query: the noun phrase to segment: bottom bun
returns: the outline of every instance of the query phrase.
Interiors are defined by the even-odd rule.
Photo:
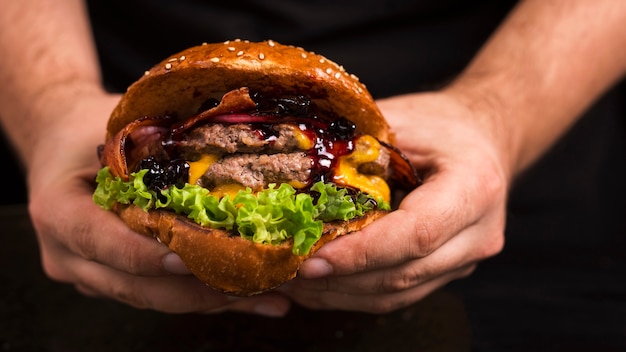
[[[160,242],[168,246],[173,252],[177,253],[188,268],[196,277],[214,289],[223,293],[239,296],[249,296],[273,289],[294,278],[302,262],[328,242],[342,235],[357,231],[389,212],[380,210],[368,212],[365,216],[348,221],[337,221],[325,224],[322,236],[307,255],[297,256],[292,253],[292,242],[288,241],[280,245],[258,244],[223,230],[203,227],[191,221],[184,216],[163,210],[151,210],[147,212],[134,205],[128,206],[117,204],[113,209],[129,227],[139,233],[156,238]]]

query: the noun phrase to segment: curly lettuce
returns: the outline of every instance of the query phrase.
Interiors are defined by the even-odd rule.
[[[229,195],[219,198],[207,189],[197,185],[186,184],[181,188],[174,186],[158,191],[150,190],[143,180],[148,170],[143,170],[131,174],[128,182],[112,176],[107,166],[98,171],[96,179],[97,187],[93,195],[94,202],[108,211],[116,203],[136,205],[146,211],[150,209],[167,209],[186,216],[202,226],[223,229],[237,233],[242,237],[257,243],[276,245],[293,238],[293,254],[298,255],[306,255],[322,235],[323,223],[336,220],[347,220],[364,215],[368,211],[376,209],[390,210],[389,204],[382,199],[375,199],[369,195],[362,193],[351,195],[345,189],[321,182],[317,182],[311,187],[316,199],[306,193],[299,193],[291,186],[285,183],[278,186],[273,184],[263,191],[253,192],[249,189],[239,191],[232,199]]]

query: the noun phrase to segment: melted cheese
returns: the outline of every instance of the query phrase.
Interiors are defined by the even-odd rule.
[[[374,137],[367,135],[358,138],[355,142],[355,147],[353,152],[338,159],[338,163],[333,180],[337,184],[356,188],[375,197],[382,197],[385,201],[390,202],[390,190],[388,185],[382,177],[374,175],[369,175],[361,174],[358,170],[359,165],[369,162],[375,161],[378,157],[382,146]]]
[[[287,183],[296,189],[301,189],[306,187],[307,185],[308,184],[300,181],[294,180],[290,181]]]
[[[203,154],[199,160],[192,162],[188,162],[189,166],[189,184],[198,184],[198,180],[204,175],[211,165],[217,161],[219,157],[213,154]],[[244,186],[240,184],[222,184],[210,190],[211,194],[219,198],[221,198],[226,195],[230,195],[231,199],[241,190],[245,190]]]
[[[211,165],[217,161],[218,157],[217,155],[209,154],[203,154],[199,160],[192,162],[188,162],[189,166],[189,178],[188,183],[193,184],[197,184],[198,180],[201,178]]]
[[[298,144],[298,147],[302,150],[308,150],[314,147],[314,141],[299,128],[296,126],[291,126],[291,129]]]
[[[336,184],[356,188],[375,197],[382,197],[385,201],[390,202],[390,190],[388,185],[382,177],[374,175],[366,175],[359,172],[358,169],[361,164],[375,161],[379,156],[382,147],[378,141],[372,136],[366,135],[358,138],[355,142],[355,147],[353,152],[347,155],[339,157],[333,180]],[[204,175],[211,165],[218,160],[218,156],[211,154],[203,154],[200,159],[189,163],[189,184],[197,184],[200,178]],[[245,190],[245,186],[238,184],[226,184],[215,187],[210,193],[220,198],[226,195],[230,195],[232,199],[240,190]],[[300,148],[305,150],[313,147],[313,141],[302,131],[294,125],[293,129],[294,135]],[[298,181],[293,181],[289,184],[297,189],[306,187],[306,184]]]
[[[221,198],[227,195],[229,195],[232,200],[237,194],[240,190],[244,190],[246,189],[243,185],[234,183],[232,184],[224,184],[217,186],[211,190],[210,189],[210,194],[215,196],[219,198]]]

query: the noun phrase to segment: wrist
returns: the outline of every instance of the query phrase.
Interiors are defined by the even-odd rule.
[[[512,118],[513,114],[510,107],[487,80],[479,78],[463,77],[454,82],[440,92],[451,98],[466,109],[466,114],[478,124],[493,144],[507,179],[511,181],[520,170],[520,129],[514,126]]]
[[[61,179],[72,174],[82,174],[95,173],[99,165],[97,154],[97,146],[104,142],[107,121],[110,114],[119,99],[119,95],[109,94],[96,85],[78,83],[64,85],[41,94],[28,112],[31,118],[30,129],[28,133],[31,139],[21,141],[21,157],[27,173],[29,187],[32,192],[45,187],[50,180]]]
[[[15,106],[12,120],[7,123],[12,126],[9,130],[20,157],[27,169],[31,168],[30,163],[38,149],[51,147],[47,143],[50,137],[60,133],[64,130],[70,131],[81,127],[80,122],[92,117],[87,116],[78,116],[83,106],[96,97],[102,97],[108,95],[98,84],[87,81],[72,80],[68,81],[50,84],[29,95],[28,104],[24,103]]]

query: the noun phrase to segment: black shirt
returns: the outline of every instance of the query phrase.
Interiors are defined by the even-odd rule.
[[[626,86],[622,83],[603,96],[548,153],[515,182],[508,209],[505,250],[499,255],[483,262],[469,280],[456,281],[448,287],[461,289],[472,324],[474,345],[482,350],[502,350],[498,346],[518,346],[525,331],[536,332],[524,342],[534,350],[539,346],[563,346],[563,342],[581,349],[581,341],[596,347],[596,342],[584,341],[587,337],[601,336],[602,343],[623,346],[623,315],[613,307],[623,307],[625,261],[623,254],[626,230],[626,127]],[[294,44],[325,55],[359,76],[376,98],[440,87],[460,72],[516,2],[509,0],[395,0],[379,1],[357,0],[239,0],[235,2],[151,0],[88,0],[105,86],[112,91],[122,92],[145,71],[168,55],[203,42],[218,42],[237,38],[255,40],[273,39],[284,44]],[[25,201],[22,192],[11,201]],[[579,338],[577,331],[592,332]],[[4,160],[12,155],[5,147]],[[9,162],[7,170],[19,170]]]
[[[234,2],[176,1],[114,1],[90,1],[89,6],[106,84],[113,90],[121,91],[150,67],[165,57],[188,47],[206,42],[219,42],[237,38],[255,41],[270,39],[286,44],[293,44],[321,54],[339,63],[366,83],[372,94],[377,97],[433,88],[444,83],[460,71],[509,10],[514,1],[488,0],[470,2],[462,0],[414,1],[403,0],[381,1],[348,0],[344,1],[321,0],[307,1],[273,0],[247,0]]]
[[[250,0],[231,2],[121,0],[99,1],[87,1],[105,84],[112,91],[122,92],[147,69],[168,55],[203,42],[217,42],[237,38],[253,40],[273,39],[282,43],[298,45],[327,56],[361,78],[376,98],[440,87],[458,74],[514,5],[515,1],[489,0],[466,1],[462,0],[418,1],[399,0],[379,1],[330,1]],[[516,183],[511,196],[506,243],[533,243],[538,240],[578,244],[618,240],[622,243],[626,227],[624,219],[626,192],[624,184],[626,177],[625,126],[625,90],[622,83],[601,98],[558,144]],[[21,202],[26,199],[20,168],[8,146],[4,142],[0,149],[11,184],[16,184],[2,200],[3,204]]]
[[[147,69],[172,53],[203,42],[218,42],[238,38],[252,40],[272,39],[287,44],[297,45],[322,54],[341,64],[350,72],[360,77],[375,98],[436,88],[442,86],[460,72],[515,4],[512,0],[449,0],[427,1],[396,0],[378,1],[348,0],[344,1],[328,0],[297,1],[289,0],[245,0],[233,2],[209,2],[198,0],[173,1],[169,0],[111,0],[88,2],[106,86],[115,91],[121,92]],[[511,197],[507,235],[508,243],[546,241],[558,244],[567,243],[580,244],[622,239],[626,229],[624,214],[626,169],[624,121],[625,107],[624,88],[612,91],[599,101],[575,127],[536,165],[517,181]]]

